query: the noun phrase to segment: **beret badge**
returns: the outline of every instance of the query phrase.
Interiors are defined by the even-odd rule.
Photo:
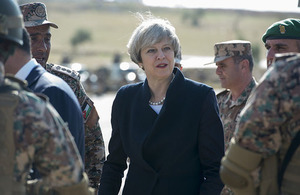
[[[279,25],[279,30],[281,34],[285,34],[286,31],[285,26],[281,25]]]
[[[288,18],[274,23],[268,28],[262,37],[262,40],[265,44],[267,40],[268,39],[293,39],[300,40],[300,19],[292,18]]]
[[[44,8],[45,7],[43,7],[40,5],[36,7],[35,12],[38,17],[44,18],[46,16],[46,12]]]

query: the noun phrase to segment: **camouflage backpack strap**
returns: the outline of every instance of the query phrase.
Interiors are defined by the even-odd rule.
[[[0,188],[1,194],[11,194],[12,191],[18,194],[25,194],[25,186],[13,182],[13,173],[15,153],[15,149],[13,131],[14,131],[13,127],[14,123],[14,112],[19,102],[18,92],[22,87],[23,83],[18,81],[18,80],[6,78],[4,85],[0,87],[0,128],[1,132],[0,141]]]
[[[300,143],[300,131],[298,131],[298,132],[295,137],[294,137],[288,150],[284,158],[281,166],[279,171],[278,180],[278,184],[279,188],[281,188],[283,177],[286,169],[294,154],[299,147]]]
[[[57,75],[57,73],[59,73],[65,75],[66,75],[75,79],[76,80],[80,80],[80,74],[76,71],[64,66],[53,64],[47,64],[46,66],[46,70]]]

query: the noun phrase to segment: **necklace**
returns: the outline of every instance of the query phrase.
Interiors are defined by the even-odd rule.
[[[149,104],[152,105],[162,105],[164,102],[165,101],[165,97],[163,97],[160,101],[156,102],[153,102],[149,100]],[[172,78],[171,83],[173,81],[175,77],[174,73],[172,74]]]
[[[162,105],[165,100],[165,96],[164,98],[157,102],[153,102],[149,100],[149,104],[152,105]]]

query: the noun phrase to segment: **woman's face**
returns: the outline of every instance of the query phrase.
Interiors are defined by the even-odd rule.
[[[140,66],[143,66],[148,80],[153,79],[157,80],[169,78],[173,71],[175,62],[174,57],[174,49],[171,44],[171,42],[169,39],[165,38],[160,42],[148,47],[142,49],[141,51],[141,55],[142,63],[139,63]]]

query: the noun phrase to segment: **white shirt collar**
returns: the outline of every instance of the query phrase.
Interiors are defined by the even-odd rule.
[[[40,64],[33,58],[25,64],[15,75],[15,77],[19,78],[20,79],[25,80],[30,73],[34,67],[38,66]]]
[[[161,110],[163,105],[150,105],[151,108],[158,114],[159,114]]]

